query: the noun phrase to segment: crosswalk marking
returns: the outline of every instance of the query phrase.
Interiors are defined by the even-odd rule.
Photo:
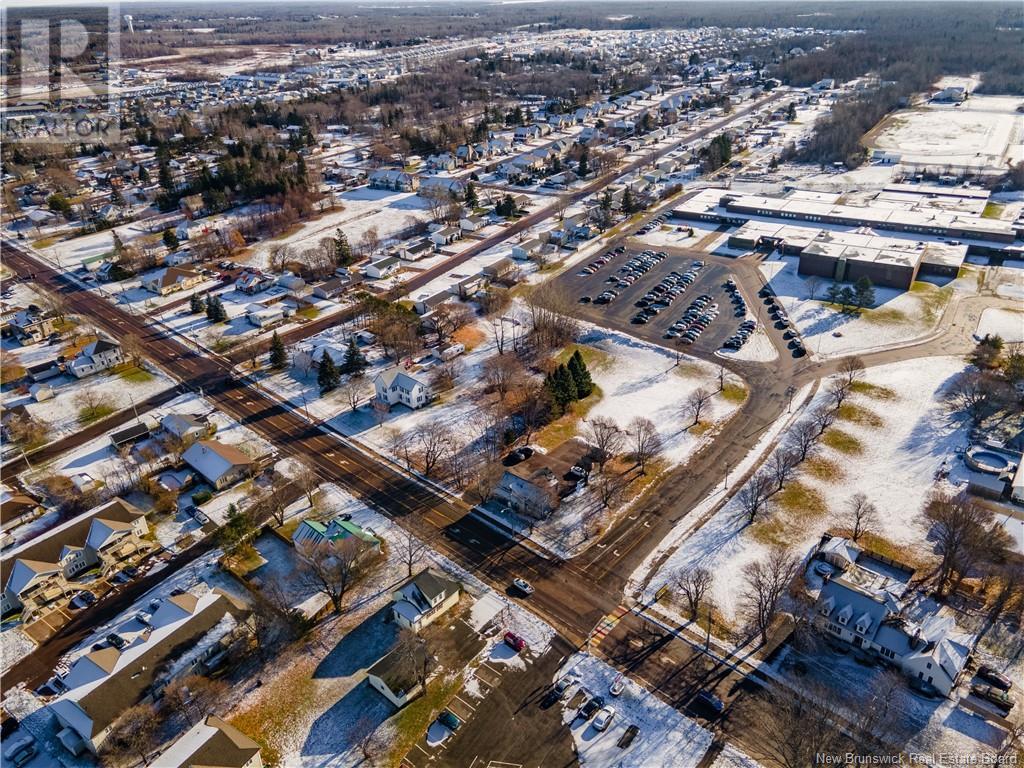
[[[620,604],[614,612],[605,616],[597,625],[591,634],[589,640],[590,647],[597,648],[603,640],[614,628],[621,620],[623,616],[629,612],[629,608]]]

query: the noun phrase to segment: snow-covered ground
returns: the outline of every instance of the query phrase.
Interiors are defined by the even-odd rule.
[[[759,326],[755,332],[741,348],[737,350],[722,348],[715,353],[724,358],[742,361],[763,362],[769,362],[778,358],[778,351],[763,328]]]
[[[146,374],[140,377],[135,371],[130,371],[125,375],[114,373],[100,373],[80,380],[65,374],[45,381],[53,390],[53,397],[36,403],[30,394],[22,394],[17,390],[10,389],[3,393],[3,406],[6,410],[23,404],[31,417],[48,427],[48,440],[53,440],[76,432],[79,428],[79,411],[85,399],[94,398],[109,405],[114,410],[121,410],[174,386],[174,382],[157,369],[146,367]]]
[[[669,218],[667,224],[659,227],[644,235],[637,235],[637,240],[653,248],[658,248],[666,246],[691,248],[714,232],[718,225],[714,223],[684,220]],[[686,230],[690,229],[694,230],[692,237]]]
[[[983,311],[979,321],[976,334],[979,338],[988,335],[999,335],[1006,343],[1015,343],[1024,341],[1024,311],[1016,311],[1002,308],[990,307]]]
[[[762,768],[760,764],[748,756],[736,747],[727,743],[710,768]]]
[[[624,677],[625,687],[619,697],[611,696],[608,689],[619,675],[618,671],[597,657],[584,653],[577,653],[568,658],[555,679],[571,674],[592,695],[601,695],[616,712],[606,731],[598,731],[593,727],[594,717],[587,721],[576,717],[577,710],[566,705],[573,697],[567,698],[563,719],[569,726],[576,745],[580,765],[586,768],[696,768],[713,742],[713,734],[632,680]],[[620,749],[616,744],[630,725],[637,725],[640,731],[628,748]]]
[[[825,294],[828,282],[797,274],[798,258],[775,253],[763,262],[760,269],[802,337],[809,352],[824,357],[847,355],[907,342],[927,334],[934,328],[944,308],[954,292],[972,293],[975,289],[977,278],[969,274],[940,287],[930,283],[915,283],[913,290],[907,291],[875,286],[876,307],[862,314],[845,313],[827,304]],[[815,287],[815,299],[810,299],[811,287]],[[758,312],[764,306],[758,303]]]
[[[964,366],[963,360],[952,357],[900,362],[867,370],[864,381],[888,389],[887,400],[858,393],[850,396],[847,402],[862,424],[840,418],[832,428],[854,438],[854,452],[844,453],[822,442],[798,470],[789,487],[797,483],[811,495],[810,509],[773,506],[758,522],[749,526],[735,497],[690,536],[663,562],[644,593],[648,598],[681,566],[699,564],[711,569],[716,576],[710,595],[727,620],[735,618],[744,567],[765,555],[774,541],[783,541],[797,554],[806,554],[827,528],[842,524],[847,501],[854,493],[862,492],[883,511],[874,532],[897,546],[922,549],[927,531],[916,521],[924,499],[936,483],[935,474],[942,468],[949,470],[948,487],[959,487],[966,483],[966,469],[954,452],[967,444],[968,426],[950,417],[940,401],[941,391]],[[810,403],[807,412],[827,398],[824,386]],[[642,579],[654,560],[649,559],[633,579]]]

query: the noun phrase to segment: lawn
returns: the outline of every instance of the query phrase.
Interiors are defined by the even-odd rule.
[[[885,424],[884,419],[874,412],[857,404],[846,401],[838,410],[838,417],[840,420],[847,421],[857,424],[874,428],[879,428]]]
[[[395,732],[391,752],[387,760],[387,765],[400,766],[403,758],[424,734],[437,714],[461,688],[463,681],[461,672],[448,679],[437,678],[428,681],[426,694],[418,698],[397,713],[394,719]]]
[[[997,219],[1001,218],[1001,215],[1004,209],[1003,205],[993,202],[987,202],[981,215],[983,218]]]
[[[78,421],[81,426],[85,426],[99,420],[107,417],[115,412],[115,407],[108,403],[103,402],[94,405],[82,407],[78,411]]]
[[[603,394],[600,388],[595,384],[592,393],[587,397],[572,404],[571,410],[551,422],[538,432],[533,442],[537,444],[546,450],[550,450],[556,447],[566,440],[577,435],[579,430],[579,423],[600,400]]]
[[[274,744],[275,737],[288,731],[297,715],[305,712],[313,705],[314,697],[313,664],[312,660],[304,660],[290,666],[286,672],[277,676],[272,683],[273,695],[263,697],[260,702],[230,719],[231,724],[258,742],[263,750],[262,756],[265,763],[269,765],[280,764],[280,751]]]
[[[725,382],[721,392],[722,398],[728,402],[736,404],[742,403],[747,398],[747,390],[743,385],[733,382]]]
[[[611,362],[612,358],[610,354],[600,349],[588,345],[570,344],[563,349],[555,358],[556,364],[566,364],[576,350],[579,350],[585,364],[589,370],[600,370],[608,366]]]
[[[119,366],[115,371],[119,377],[128,382],[135,384],[144,383],[153,380],[153,374],[144,368],[138,365],[126,365],[124,366]]]
[[[864,448],[861,442],[854,436],[842,430],[831,428],[824,435],[822,442],[835,450],[848,455],[856,455],[862,453]]]
[[[851,387],[851,391],[865,396],[875,400],[885,401],[889,401],[897,399],[897,393],[891,388],[869,382],[862,380],[858,380],[853,383]]]

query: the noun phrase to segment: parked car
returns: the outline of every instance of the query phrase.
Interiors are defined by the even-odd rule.
[[[588,720],[599,710],[604,707],[605,701],[603,697],[599,695],[595,695],[585,702],[579,709],[579,715],[583,717],[584,720]]]
[[[440,714],[436,721],[453,732],[457,731],[462,726],[462,721],[453,713],[447,709],[444,709]]]
[[[508,630],[504,635],[503,639],[505,644],[514,649],[517,653],[522,651],[527,647],[524,639],[518,635]]]
[[[36,745],[33,737],[27,733],[10,741],[5,747],[4,754],[5,762],[8,761],[13,765],[19,768],[27,763],[36,755],[37,751]]]
[[[617,747],[621,749],[628,748],[637,736],[639,733],[639,727],[632,723],[626,730],[617,743]]]
[[[1012,686],[1010,679],[996,670],[992,666],[984,665],[977,670],[977,675],[988,683],[993,687],[1003,691],[1009,691]]]
[[[623,675],[619,674],[611,684],[609,691],[612,696],[619,696],[625,688],[625,681]]]
[[[722,714],[725,708],[721,699],[716,695],[706,690],[701,690],[695,697],[692,703],[693,709],[698,712],[711,714],[716,717]]]
[[[518,577],[513,580],[513,586],[520,592],[525,595],[529,595],[533,593],[534,589],[530,583],[521,578]]]
[[[998,689],[991,685],[983,685],[977,684],[972,686],[972,693],[977,696],[995,705],[1005,712],[1009,712],[1014,707],[1014,702],[1005,691]]]
[[[615,709],[610,706],[605,706],[600,709],[595,718],[593,725],[596,731],[605,731],[614,719],[615,713]]]
[[[563,699],[574,685],[579,681],[570,675],[566,675],[559,679],[555,684],[553,689],[559,699]]]

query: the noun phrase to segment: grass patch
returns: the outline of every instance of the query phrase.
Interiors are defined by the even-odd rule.
[[[38,248],[46,248],[55,244],[61,240],[55,236],[46,236],[33,241],[32,242],[33,247]]]
[[[391,752],[388,757],[387,765],[399,766],[403,757],[418,741],[423,735],[436,715],[461,688],[463,681],[462,673],[458,672],[454,677],[447,679],[435,679],[427,682],[427,692],[399,711],[393,718],[394,732]]]
[[[838,410],[838,418],[842,420],[874,428],[879,428],[883,426],[885,422],[880,416],[872,411],[857,404],[848,401],[843,403]]]
[[[601,370],[608,367],[612,361],[612,354],[592,346],[576,344],[570,344],[563,349],[555,358],[556,364],[567,364],[570,359],[577,349],[579,350],[584,362],[589,370]]]
[[[862,310],[861,314],[867,321],[882,325],[893,325],[905,323],[909,321],[909,316],[904,312],[897,309],[886,307],[882,307],[874,309]]]
[[[301,523],[302,519],[296,516],[285,522],[283,525],[276,529],[281,535],[288,539],[291,539],[292,535]]]
[[[728,402],[736,404],[744,402],[747,396],[747,390],[743,385],[733,382],[725,382],[720,394],[722,398]]]
[[[927,322],[933,323],[945,308],[952,295],[952,285],[940,286],[924,281],[915,281],[910,288],[920,302],[923,316]]]
[[[801,469],[809,475],[819,480],[828,481],[834,481],[842,479],[844,473],[837,462],[821,456],[813,456],[804,461],[801,465]]]
[[[230,556],[225,556],[225,565],[231,570],[239,576],[244,578],[244,576],[262,565],[266,562],[254,547],[249,546],[238,552]]]
[[[711,430],[715,426],[714,422],[699,422],[699,423],[688,428],[688,432],[692,435],[697,436],[702,436]]]
[[[799,481],[794,481],[787,484],[773,499],[779,508],[792,515],[802,518],[818,517],[826,511],[826,503],[820,492],[813,488]]]
[[[293,727],[298,715],[308,710],[314,702],[314,684],[310,667],[311,661],[290,666],[270,684],[272,690],[267,692],[259,703],[231,718],[229,722],[259,743],[262,749],[264,763],[268,765],[279,765],[281,757],[280,751],[275,745],[275,739]]]
[[[676,375],[686,378],[704,378],[707,374],[705,367],[698,363],[693,361],[681,361],[673,369]]]
[[[115,371],[119,377],[127,382],[134,384],[139,384],[148,382],[154,379],[154,375],[149,371],[138,365],[128,365],[124,366],[119,366]]]
[[[486,337],[485,333],[481,329],[474,325],[469,325],[455,331],[452,335],[452,340],[463,344],[467,351],[471,351],[484,341]]]
[[[538,432],[533,442],[548,450],[555,448],[563,442],[577,435],[579,430],[579,422],[584,419],[592,408],[603,396],[601,389],[596,384],[590,396],[572,404],[572,410],[551,422]]]
[[[880,385],[875,384],[862,380],[857,380],[851,386],[851,391],[865,396],[875,400],[886,401],[891,401],[897,399],[898,395],[893,389]]]
[[[854,436],[842,430],[832,428],[827,431],[822,440],[824,444],[842,453],[850,455],[857,455],[863,452],[863,444]]]
[[[993,202],[987,202],[981,215],[983,218],[1000,219],[1004,209],[1003,205]]]
[[[319,310],[313,306],[308,306],[296,312],[297,316],[304,318],[308,320],[312,320],[319,316]]]
[[[107,417],[115,412],[116,408],[108,403],[100,403],[95,405],[83,407],[78,410],[78,421],[81,426],[85,426],[99,420]]]

